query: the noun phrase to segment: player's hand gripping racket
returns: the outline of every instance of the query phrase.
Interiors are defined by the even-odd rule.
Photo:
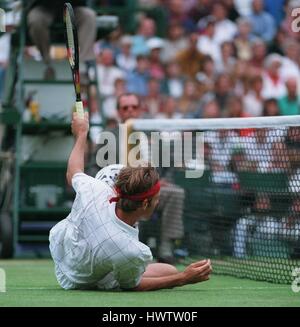
[[[66,40],[67,54],[68,58],[71,68],[73,80],[76,96],[76,112],[78,113],[79,117],[84,118],[84,113],[83,104],[81,100],[80,85],[79,62],[79,55],[78,38],[77,31],[75,23],[75,18],[73,9],[71,3],[64,3],[64,21],[66,29]]]

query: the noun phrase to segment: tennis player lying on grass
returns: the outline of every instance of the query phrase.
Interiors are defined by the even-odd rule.
[[[148,167],[131,168],[120,165],[113,165],[103,168],[94,179],[84,173],[84,154],[89,126],[87,113],[85,119],[81,119],[74,113],[72,124],[72,130],[76,140],[68,162],[67,177],[68,182],[76,190],[76,197],[69,216],[54,226],[50,232],[50,249],[55,265],[55,271],[58,282],[63,289],[97,289],[108,290],[115,289],[124,290],[147,291],[186,285],[208,280],[212,270],[210,260],[199,261],[188,266],[183,272],[179,272],[174,266],[162,263],[151,263],[152,255],[149,248],[139,241],[137,224],[140,219],[150,218],[159,201],[159,191],[160,187],[158,174],[154,168]]]

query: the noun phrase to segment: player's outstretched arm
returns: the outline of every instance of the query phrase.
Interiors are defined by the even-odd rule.
[[[210,260],[203,260],[194,263],[188,266],[183,272],[179,272],[168,276],[160,277],[143,277],[140,283],[134,290],[137,291],[150,291],[167,288],[171,288],[185,285],[190,284],[197,283],[209,280],[209,276],[212,271],[211,263]]]
[[[89,128],[89,124],[88,113],[85,113],[84,119],[80,118],[78,114],[73,112],[72,128],[72,132],[75,138],[75,143],[69,158],[67,170],[67,175],[66,173],[68,184],[71,185],[72,179],[75,173],[84,172],[84,165],[85,149],[87,140],[87,136]]]

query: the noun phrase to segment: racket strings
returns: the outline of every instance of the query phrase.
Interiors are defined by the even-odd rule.
[[[72,23],[70,15],[67,10],[65,20],[66,18],[66,30],[67,34],[68,50],[67,48],[68,53],[68,57],[71,67],[74,67],[75,65],[75,47],[74,36],[73,32]]]

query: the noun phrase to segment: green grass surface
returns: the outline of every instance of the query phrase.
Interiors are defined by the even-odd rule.
[[[11,261],[0,261],[0,267],[4,269],[6,273],[7,287],[6,293],[0,293],[0,307],[5,306],[96,306],[100,307],[129,306],[143,307],[162,306],[208,307],[223,306],[300,306],[300,293],[293,293],[290,285],[281,285],[235,278],[226,276],[213,275],[210,281],[203,283],[167,290],[163,290],[152,292],[111,292],[89,291],[66,291],[61,289],[56,282],[54,274],[53,265],[50,260],[15,260]]]

